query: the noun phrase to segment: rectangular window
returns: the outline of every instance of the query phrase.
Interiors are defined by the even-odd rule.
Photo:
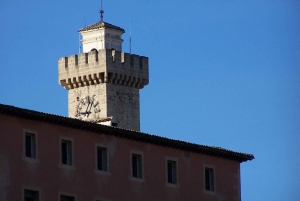
[[[132,177],[138,178],[142,178],[142,155],[136,154],[132,154]]]
[[[72,142],[67,140],[61,140],[61,163],[67,165],[72,165],[73,161],[72,160]]]
[[[39,201],[39,192],[37,191],[24,189],[24,201]]]
[[[205,189],[208,191],[214,191],[214,169],[212,168],[207,168],[206,166],[205,171]]]
[[[71,196],[61,195],[60,197],[60,201],[75,201],[75,197]]]
[[[168,160],[167,163],[167,177],[168,183],[175,184],[177,184],[177,165],[176,161]]]
[[[101,171],[107,171],[108,167],[107,169],[107,148],[99,147],[97,147],[97,169]]]
[[[25,136],[25,156],[31,158],[36,158],[36,135],[32,133],[27,133],[26,131]]]

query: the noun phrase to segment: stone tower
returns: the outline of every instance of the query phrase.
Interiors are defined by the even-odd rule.
[[[62,57],[58,59],[59,80],[59,84],[68,90],[68,105],[69,117],[80,119],[93,122],[140,131],[140,113],[139,90],[149,83],[148,58],[146,57],[122,52],[122,35],[125,31],[121,28],[105,22],[101,21],[81,29],[78,31],[82,35],[83,53],[66,57]]]

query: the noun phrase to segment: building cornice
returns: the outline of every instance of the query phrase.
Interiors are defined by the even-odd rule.
[[[236,161],[243,162],[254,159],[254,156],[251,154],[242,153],[233,151],[218,147],[196,144],[167,138],[155,135],[140,132],[132,130],[98,124],[80,120],[67,117],[30,110],[2,104],[0,104],[0,114],[23,118],[36,121],[45,122],[52,124],[68,127],[75,129],[85,130],[87,131],[104,134],[111,135],[122,138],[153,144],[160,146],[168,147],[185,151],[189,151],[193,152],[227,159]]]

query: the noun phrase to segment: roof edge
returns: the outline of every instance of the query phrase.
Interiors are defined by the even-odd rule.
[[[124,34],[125,32],[126,31],[122,28],[106,22],[100,21],[98,22],[97,22],[93,24],[86,26],[78,30],[79,33],[85,31],[89,31],[98,29],[102,28],[106,28],[118,30],[123,32]]]
[[[127,129],[116,127],[103,125],[89,122],[67,117],[51,114],[36,111],[27,109],[20,108],[8,105],[0,104],[0,114],[24,118],[31,120],[40,121],[58,125],[68,127],[99,133],[104,133],[108,135],[112,135],[123,138],[131,139],[133,140],[172,148],[204,154],[236,161],[243,162],[254,159],[254,155],[229,150],[219,147],[203,145],[177,140],[155,135]]]

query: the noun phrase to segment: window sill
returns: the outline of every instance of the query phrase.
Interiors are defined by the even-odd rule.
[[[101,175],[110,176],[111,176],[111,173],[108,171],[103,171],[95,169],[97,170],[93,171],[97,174]]]
[[[59,167],[63,169],[70,170],[76,170],[76,167],[72,165],[60,164],[62,163],[58,164]]]
[[[131,177],[133,176],[129,177],[129,180],[137,182],[145,183],[145,179],[141,178]]]
[[[22,159],[22,160],[32,163],[39,163],[39,160],[36,158],[27,157],[23,156]]]
[[[167,187],[178,188],[180,187],[178,183],[177,184],[171,183],[167,183],[165,184]]]
[[[215,191],[205,190],[207,189],[203,190],[203,192],[207,194],[214,195],[217,193]]]

